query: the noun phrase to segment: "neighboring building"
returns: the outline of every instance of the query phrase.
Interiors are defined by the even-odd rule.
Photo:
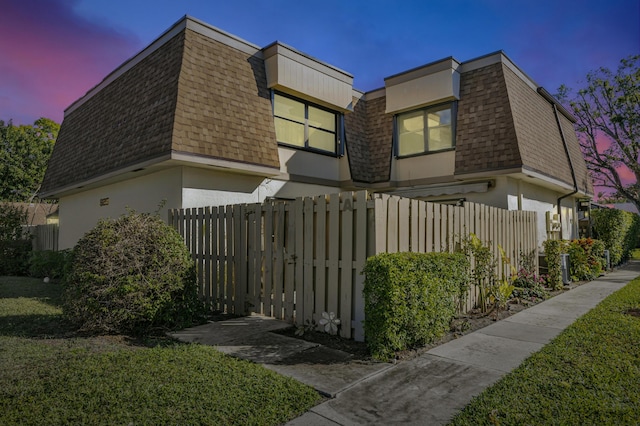
[[[22,210],[27,212],[27,221],[25,225],[32,226],[57,223],[58,205],[49,203],[35,203],[13,202],[0,202],[4,204],[9,204]]]
[[[190,17],[184,17],[143,51],[130,59],[67,109],[42,187],[41,196],[59,199],[60,248],[70,247],[102,217],[117,217],[128,207],[141,211],[155,211],[164,200],[164,209],[263,201],[270,197],[282,199],[360,189],[393,193],[407,197],[450,202],[463,199],[509,209],[539,211],[539,241],[546,238],[549,224],[560,224],[563,238],[577,236],[576,201],[592,195],[592,187],[573,127],[571,115],[517,67],[502,51],[466,62],[448,58],[386,78],[384,88],[364,93],[352,88],[352,75],[278,42],[261,48]]]

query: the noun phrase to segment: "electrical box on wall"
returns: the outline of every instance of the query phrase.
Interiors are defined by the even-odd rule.
[[[547,232],[558,232],[561,230],[561,226],[560,215],[556,213],[553,213],[547,210],[546,215]]]

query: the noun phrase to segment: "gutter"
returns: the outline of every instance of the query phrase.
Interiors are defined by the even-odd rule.
[[[577,193],[579,190],[572,160],[569,151],[568,145],[561,124],[559,116],[558,106],[563,107],[560,105],[558,105],[558,101],[554,98],[543,88],[539,87],[536,91],[552,104],[553,109],[556,121],[565,152],[569,163],[574,189],[573,191],[557,198],[557,214],[562,224],[561,204],[560,204],[563,199],[571,196]],[[562,240],[562,225],[560,231],[560,237]],[[567,110],[563,108],[563,112]]]

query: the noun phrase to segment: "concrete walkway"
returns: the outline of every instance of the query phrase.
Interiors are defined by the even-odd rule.
[[[569,325],[609,295],[622,287],[640,274],[640,262],[632,262],[627,266],[486,327],[434,348],[416,358],[395,364],[354,362],[349,355],[307,342],[265,332],[288,325],[279,321],[255,317],[239,319],[234,326],[230,321],[207,324],[174,334],[179,340],[216,345],[222,352],[263,363],[267,367],[310,385],[332,398],[287,424],[295,425],[420,424],[436,425],[445,424],[476,395],[516,367],[530,355],[540,349]]]

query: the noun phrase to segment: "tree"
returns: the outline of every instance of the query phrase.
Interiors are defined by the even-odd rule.
[[[0,119],[0,200],[22,202],[30,202],[37,194],[44,176],[45,170],[60,128],[59,124],[47,118],[40,118],[31,125],[14,126],[11,120],[6,124]]]
[[[577,96],[569,100],[570,107],[577,120],[576,127],[583,153],[595,185],[613,190],[611,196],[630,200],[640,209],[640,55],[636,55],[621,60],[616,73],[603,67],[586,75],[587,87],[578,91]],[[569,90],[563,85],[560,89],[560,99],[568,98]]]

